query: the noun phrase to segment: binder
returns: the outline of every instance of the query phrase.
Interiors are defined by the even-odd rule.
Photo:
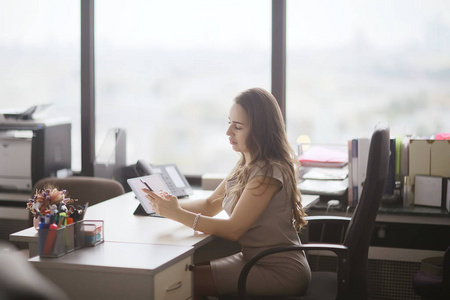
[[[397,161],[396,157],[397,151],[396,152],[397,147],[397,144],[396,139],[390,139],[390,153],[389,162],[388,173],[385,186],[384,195],[393,195],[394,193],[395,186],[397,165],[396,161]]]
[[[403,176],[401,176],[401,163],[402,159],[401,155],[402,149],[402,143],[403,137],[401,136],[397,136],[395,139],[395,180],[396,182],[400,181],[400,183],[403,179]]]
[[[352,169],[351,167],[352,176],[351,174],[352,180],[352,197],[351,206],[355,207],[357,205],[358,201],[358,140],[353,138],[352,143]]]
[[[447,188],[446,193],[446,207],[447,211],[449,211],[450,213],[450,180],[449,178],[445,179],[447,180],[446,185]]]
[[[348,191],[348,196],[347,200],[348,202],[348,206],[352,206],[353,200],[353,191],[352,166],[352,140],[348,140],[350,141],[347,141],[348,153],[348,184],[349,182]]]
[[[370,139],[366,138],[359,138],[357,142],[358,142],[357,151],[358,151],[357,156],[357,162],[358,167],[357,176],[358,176],[357,180],[358,188],[357,192],[358,198],[358,202],[360,198],[366,177],[367,171],[368,155],[370,143]]]
[[[350,166],[349,167],[349,188],[351,184],[351,192],[349,192],[349,197],[352,196],[349,199],[349,206],[357,206],[359,200],[362,192],[362,190],[366,176],[368,157],[369,148],[370,144],[370,139],[366,138],[356,138],[358,139],[353,139],[348,143],[349,147],[349,157],[351,155],[351,159],[349,159]]]
[[[403,180],[404,177],[409,176],[409,145],[411,137],[407,135],[403,137],[401,142],[400,157],[400,180]]]

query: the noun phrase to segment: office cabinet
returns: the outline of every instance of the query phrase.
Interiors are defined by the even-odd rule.
[[[192,292],[192,279],[191,272],[187,268],[192,262],[192,257],[188,257],[183,260],[164,270],[158,273],[154,277],[154,299],[168,300],[177,299],[190,299]]]
[[[34,257],[29,260],[37,270],[64,290],[71,299],[129,299],[184,300],[192,298],[192,272],[188,270],[188,265],[192,263],[193,247],[150,244],[105,242],[97,246],[80,249],[59,258],[46,258]]]

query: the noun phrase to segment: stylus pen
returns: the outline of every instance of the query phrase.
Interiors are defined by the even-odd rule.
[[[150,187],[141,177],[140,181],[151,191],[153,191],[152,187],[151,189]]]

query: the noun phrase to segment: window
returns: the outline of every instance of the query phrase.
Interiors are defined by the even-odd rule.
[[[72,124],[72,169],[81,170],[80,95],[80,3],[76,1],[28,1],[20,0],[16,1],[0,0],[0,64],[2,68],[0,75],[0,110],[22,111],[33,105],[46,104],[53,104],[40,114],[41,118],[66,117]]]
[[[389,121],[392,136],[411,134],[427,136],[450,129],[450,100],[450,7],[447,1],[428,0],[418,1],[349,1],[322,0],[318,1],[287,1],[287,128],[291,141],[301,134],[307,134],[315,143],[337,143],[344,144],[347,139],[369,135],[378,121]]]
[[[117,1],[97,0],[95,4],[96,119],[96,149],[100,146],[110,128],[124,128],[127,132],[127,164],[133,164],[139,159],[145,159],[151,163],[176,163],[184,173],[197,174],[208,172],[229,172],[238,159],[229,144],[226,134],[229,109],[236,94],[250,87],[259,86],[270,90],[271,44],[271,1],[209,1],[205,0],[185,1]]]

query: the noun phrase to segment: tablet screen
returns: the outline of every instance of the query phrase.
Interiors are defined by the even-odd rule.
[[[141,178],[144,181],[157,193],[160,191],[169,191],[169,190],[162,177],[160,174],[153,174],[155,175],[150,175],[128,179],[127,181],[130,187],[135,194],[147,214],[151,214],[154,213],[149,200],[145,197],[146,193],[141,190],[147,187],[141,182]]]

